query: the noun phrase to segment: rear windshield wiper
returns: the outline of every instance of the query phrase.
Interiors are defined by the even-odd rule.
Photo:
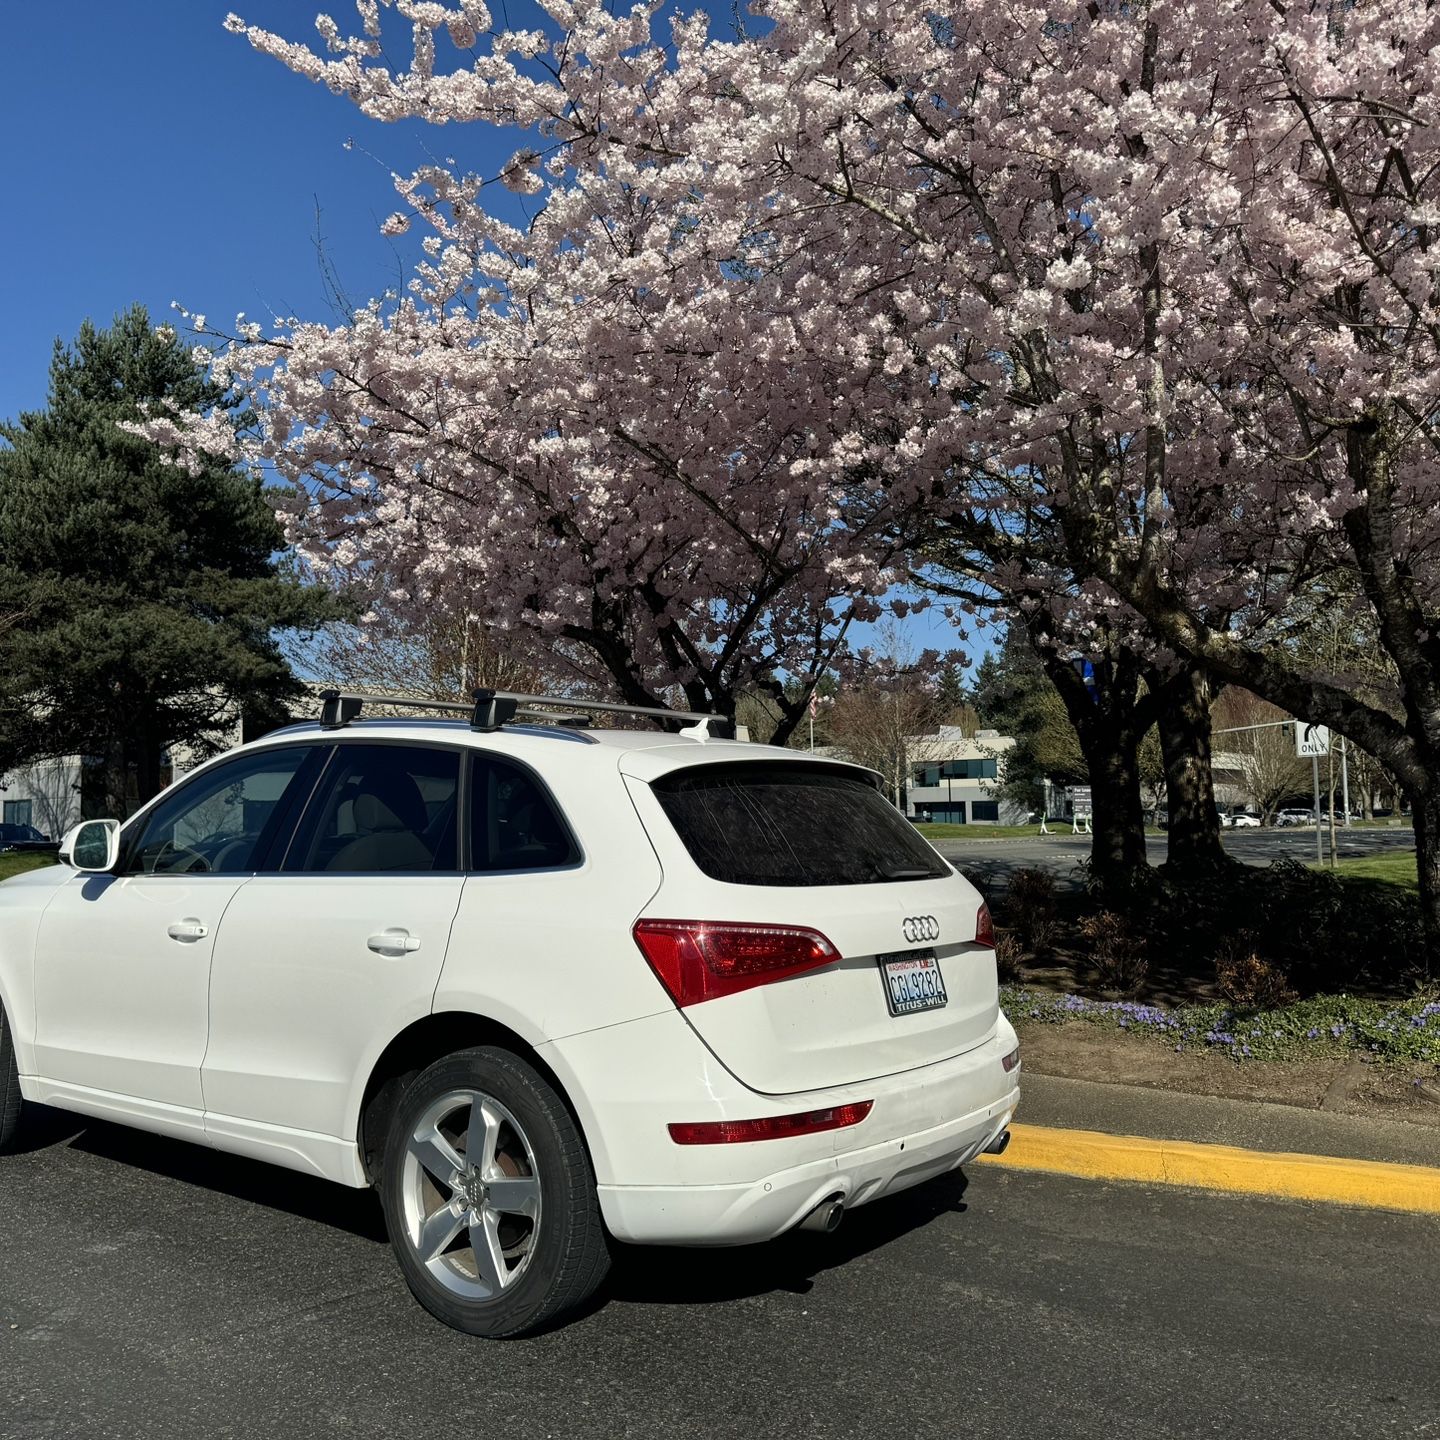
[[[930,878],[935,872],[931,866],[923,866],[907,865],[895,862],[879,861],[877,867],[883,877],[892,880],[898,880],[916,878]]]

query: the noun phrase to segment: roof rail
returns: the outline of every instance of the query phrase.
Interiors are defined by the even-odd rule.
[[[541,720],[553,724],[576,723],[590,713],[625,714],[676,722],[690,722],[680,733],[702,741],[713,736],[733,740],[737,733],[733,717],[708,713],[675,711],[663,708],[480,689],[473,692],[473,703],[402,698],[363,692],[342,692],[335,688],[320,691],[321,705],[320,726],[326,729],[342,728],[358,717],[366,704],[380,705],[468,715],[471,728],[484,733],[491,733],[518,717]],[[556,715],[552,707],[580,713],[572,716]]]

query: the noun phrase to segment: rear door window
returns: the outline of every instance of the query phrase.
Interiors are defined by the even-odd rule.
[[[664,812],[696,864],[708,876],[728,883],[788,887],[874,884],[948,877],[952,871],[866,778],[848,769],[809,763],[740,762],[682,769],[663,777],[652,786]]]
[[[339,744],[297,831],[284,867],[286,871],[363,874],[458,871],[458,801],[460,758],[458,751],[438,747],[397,744]]]

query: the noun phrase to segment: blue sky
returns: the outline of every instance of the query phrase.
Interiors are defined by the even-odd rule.
[[[313,38],[314,0],[75,0],[62,7],[10,1],[3,22],[5,73],[0,89],[0,171],[9,201],[0,231],[0,418],[43,404],[52,343],[73,337],[86,317],[102,324],[133,301],[143,302],[156,320],[170,317],[172,300],[227,327],[240,310],[263,323],[272,313],[335,319],[316,249],[317,225],[338,280],[356,303],[404,281],[417,237],[393,241],[379,234],[380,221],[396,207],[389,172],[407,173],[428,159],[455,157],[462,167],[492,175],[516,147],[515,138],[476,126],[387,125],[368,120],[346,101],[294,75],[222,28],[227,11],[298,40]],[[955,633],[937,616],[907,620],[904,631],[916,646],[950,647]],[[491,0],[517,28],[535,21],[531,0]],[[350,0],[332,0],[327,7],[347,34],[359,25]],[[728,17],[729,0],[709,0],[711,12]]]

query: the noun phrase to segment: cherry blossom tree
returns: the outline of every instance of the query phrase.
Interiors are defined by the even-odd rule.
[[[1083,290],[1089,275],[1072,232],[1065,256],[1057,260],[1053,154],[1037,156],[1038,174],[1009,180],[998,205],[1034,210],[1001,245],[954,243],[953,217],[965,219],[958,236],[988,237],[994,229],[989,204],[938,142],[966,114],[968,70],[952,60],[981,54],[995,37],[919,7],[888,7],[889,30],[862,6],[770,7],[776,29],[765,43],[707,46],[701,20],[675,27],[675,59],[651,40],[648,9],[615,19],[593,4],[550,7],[564,35],[548,46],[543,32],[495,36],[492,54],[444,74],[436,72],[435,32],[470,43],[485,13],[399,5],[414,27],[414,65],[401,75],[376,62],[378,11],[365,10],[366,36],[346,38],[322,26],[331,58],[254,30],[251,42],[384,118],[509,121],[536,127],[558,143],[543,177],[538,149],[520,150],[505,175],[513,187],[546,193],[546,209],[530,237],[526,265],[554,263],[539,234],[577,254],[597,211],[636,248],[629,220],[639,206],[646,220],[645,302],[654,314],[692,316],[723,306],[741,358],[774,357],[752,386],[756,414],[800,416],[805,440],[785,458],[787,475],[834,495],[875,496],[888,534],[912,541],[917,515],[955,530],[981,516],[981,557],[998,595],[1011,602],[1075,603],[1075,523],[1050,522],[1063,536],[1058,560],[1007,525],[1016,469],[1043,472],[1040,444],[1053,417],[1051,361],[1036,327],[1049,309],[1101,340],[1112,365],[1124,317],[1100,324],[1060,294]],[[1122,870],[1145,859],[1135,751],[1153,717],[1138,710],[1140,660],[1128,653],[1112,688],[1112,628],[1102,615],[1091,626],[1103,695],[1071,683],[1072,716],[1093,742],[1099,859]],[[856,529],[833,498],[825,543],[873,555],[876,527]],[[917,57],[928,60],[936,104],[900,103]],[[429,174],[401,185],[407,201],[453,193],[453,177]],[[570,274],[562,293],[587,295],[589,312],[613,327],[591,275]],[[1081,437],[1123,453],[1124,423]],[[594,336],[565,352],[573,364],[594,366]],[[1052,517],[1069,498],[1046,475]],[[1067,191],[1083,198],[1095,181],[1067,175]],[[1094,225],[1076,199],[1073,233]],[[1191,807],[1207,821],[1215,854],[1213,806]],[[1080,71],[1105,61],[1082,45]],[[606,367],[636,361],[601,351]],[[615,255],[601,249],[607,284]],[[1111,196],[1128,180],[1109,176]],[[1057,324],[1056,345],[1072,338]]]
[[[425,587],[459,556],[483,575],[496,621],[588,645],[626,695],[651,695],[656,674],[701,703],[745,678],[815,673],[844,627],[947,527],[978,526],[985,581],[1000,599],[1060,616],[1064,644],[1080,644],[1091,626],[1129,633],[1142,656],[1178,675],[1198,666],[1352,736],[1396,772],[1415,798],[1422,901],[1440,952],[1440,651],[1436,628],[1436,313],[1431,256],[1440,155],[1436,110],[1437,14],[1425,0],[1340,5],[1261,0],[1053,0],[1000,7],[921,0],[766,0],[756,35],[713,40],[702,15],[653,34],[654,4],[612,16],[598,0],[547,0],[540,26],[497,32],[483,3],[394,0],[409,47],[381,49],[382,4],[362,0],[358,35],[322,16],[318,48],[229,22],[257,47],[379,117],[512,127],[523,141],[500,178],[543,206],[524,234],[493,217],[480,177],[435,165],[400,180],[394,231],[421,220],[428,257],[403,301],[369,306],[350,325],[249,332],[215,364],[262,400],[262,456],[310,488],[291,532],[319,564],[372,552]],[[1375,706],[1273,642],[1296,595],[1342,570],[1356,577],[1401,682],[1403,719]],[[157,434],[183,448],[223,439],[184,417],[156,417]]]

